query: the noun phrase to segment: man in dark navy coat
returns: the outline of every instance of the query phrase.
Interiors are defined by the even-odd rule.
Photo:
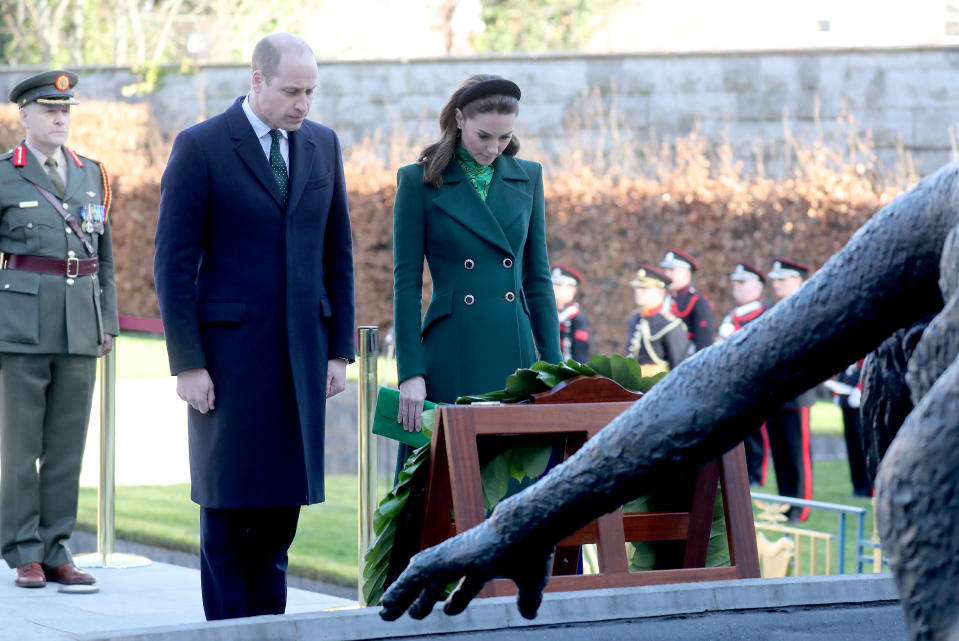
[[[354,356],[352,242],[340,147],[334,131],[306,119],[317,80],[316,59],[304,41],[288,34],[272,34],[254,48],[250,92],[218,116],[183,131],[176,138],[162,182],[154,271],[172,373],[177,376],[177,392],[188,403],[192,499],[201,506],[201,579],[204,607],[208,620],[285,612],[287,551],[294,537],[300,506],[324,501],[323,475],[325,399],[344,389],[345,366]]]

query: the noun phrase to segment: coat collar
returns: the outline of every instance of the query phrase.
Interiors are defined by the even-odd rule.
[[[494,162],[494,173],[486,202],[482,200],[470,183],[456,160],[452,159],[443,174],[443,185],[434,201],[437,206],[472,232],[513,256],[519,248],[514,248],[507,236],[510,228],[523,214],[529,212],[531,196],[527,183],[531,180],[516,159],[510,156],[501,155]]]

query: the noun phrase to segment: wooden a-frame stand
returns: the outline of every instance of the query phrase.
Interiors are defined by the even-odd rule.
[[[623,514],[620,508],[595,520],[559,543],[552,576],[545,590],[558,591],[759,577],[760,573],[743,444],[702,467],[697,474],[690,511]],[[567,458],[640,397],[603,377],[576,377],[535,398],[534,404],[487,406],[444,406],[438,409],[432,445],[420,550],[435,545],[482,522],[485,516],[477,437],[493,435],[557,434],[567,436]],[[629,572],[625,542],[655,540],[686,540],[682,568]],[[721,484],[731,566],[704,568],[719,480]],[[597,544],[599,574],[581,575],[566,573],[557,576],[564,549],[578,552],[579,546],[589,543]],[[498,596],[516,594],[514,583],[500,579],[489,582],[479,596]]]

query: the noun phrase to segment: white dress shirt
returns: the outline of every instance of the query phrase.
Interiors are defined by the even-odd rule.
[[[254,112],[249,103],[249,93],[242,103],[242,107],[263,149],[269,164],[270,149],[272,144],[272,139],[269,132],[271,131],[270,127],[264,123],[260,119]],[[281,136],[279,143],[281,155],[287,168],[287,172],[289,175],[289,149],[288,132],[283,129],[279,129]]]

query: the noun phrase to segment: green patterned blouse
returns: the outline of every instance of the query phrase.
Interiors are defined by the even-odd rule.
[[[472,185],[483,200],[486,201],[494,170],[492,165],[484,166],[476,162],[464,147],[459,146],[456,151],[456,159]]]

